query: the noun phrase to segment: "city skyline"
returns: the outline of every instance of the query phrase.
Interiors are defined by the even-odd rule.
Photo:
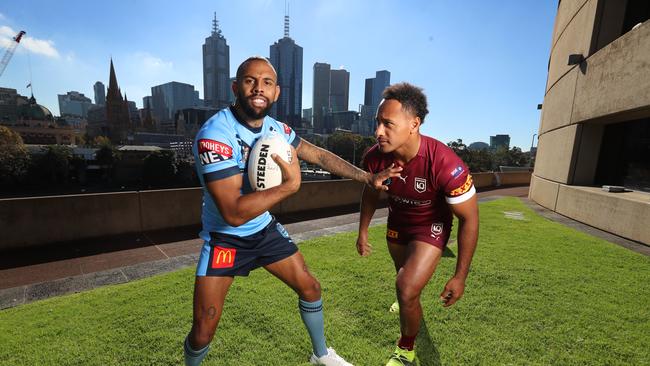
[[[364,101],[365,79],[374,77],[376,71],[387,70],[392,73],[391,82],[408,81],[424,88],[429,100],[429,113],[421,131],[445,142],[461,138],[464,142],[485,141],[495,134],[510,134],[512,145],[528,151],[532,135],[537,132],[540,115],[535,106],[542,101],[556,4],[523,4],[513,1],[487,5],[478,1],[464,4],[416,2],[403,6],[391,1],[345,3],[341,1],[307,3],[297,0],[290,3],[291,37],[304,48],[302,109],[312,108],[314,62],[330,63],[333,70],[343,68],[350,72],[349,110],[356,110]],[[36,1],[29,7],[8,3],[0,13],[0,44],[4,45],[13,31],[26,30],[27,35],[0,80],[0,86],[18,89],[18,93],[29,96],[30,90],[24,87],[31,81],[37,101],[58,114],[57,96],[74,90],[92,97],[94,82],[108,83],[107,66],[112,55],[122,91],[141,107],[142,97],[149,95],[152,86],[174,81],[194,85],[204,99],[201,52],[201,45],[210,34],[214,11],[230,48],[230,76],[242,60],[253,54],[269,57],[268,50],[283,35],[284,1],[260,1],[232,4],[200,2],[191,10],[172,4],[158,7],[150,1],[105,6],[76,2],[57,5]],[[81,20],[74,24],[66,21],[72,14]],[[254,25],[245,23],[254,18]]]

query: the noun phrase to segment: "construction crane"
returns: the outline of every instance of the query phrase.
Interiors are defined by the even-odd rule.
[[[11,43],[7,48],[0,62],[0,78],[4,71],[15,51],[22,38],[26,33],[25,31],[20,31],[13,39]]]

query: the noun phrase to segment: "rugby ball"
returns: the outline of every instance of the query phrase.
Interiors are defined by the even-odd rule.
[[[270,156],[274,153],[286,161],[291,163],[291,147],[284,137],[276,133],[269,133],[262,136],[256,141],[249,154],[248,161],[248,175],[250,184],[253,190],[260,191],[274,187],[282,183],[282,173],[280,168]]]

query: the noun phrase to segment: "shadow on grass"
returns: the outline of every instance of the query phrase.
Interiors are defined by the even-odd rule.
[[[446,246],[442,254],[442,257],[447,258],[454,258],[456,257],[453,251],[452,251],[447,247]]]
[[[418,337],[416,342],[417,348],[417,356],[419,360],[419,366],[437,366],[441,365],[439,352],[432,340],[430,336],[428,328],[425,319],[422,319]]]

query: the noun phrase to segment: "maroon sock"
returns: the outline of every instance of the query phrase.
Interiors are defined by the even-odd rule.
[[[398,342],[398,347],[399,347],[406,350],[411,351],[414,349],[414,345],[416,337],[416,335],[412,336],[408,336],[402,335]]]

